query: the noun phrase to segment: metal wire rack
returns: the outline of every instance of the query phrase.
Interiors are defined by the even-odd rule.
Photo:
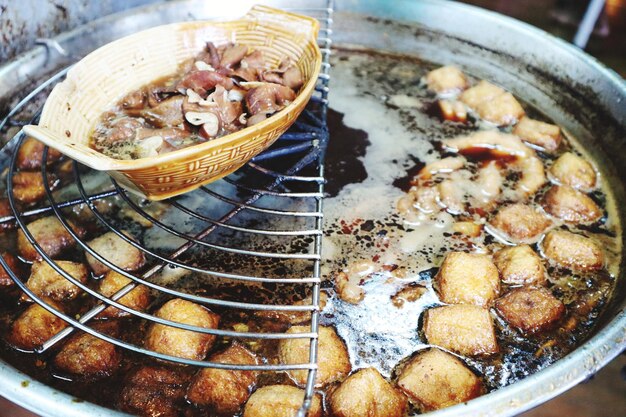
[[[158,218],[110,178],[104,182],[109,185],[93,190],[89,184],[92,173],[74,161],[71,174],[76,196],[63,198],[50,187],[53,172],[44,162],[41,169],[47,200],[36,208],[22,210],[15,198],[13,187],[17,153],[24,139],[22,131],[13,137],[1,152],[11,156],[6,179],[8,201],[13,214],[0,218],[0,225],[15,222],[43,259],[65,278],[95,300],[94,307],[77,317],[67,315],[33,293],[1,256],[0,263],[23,292],[42,307],[66,321],[69,326],[42,344],[35,352],[44,354],[78,329],[128,350],[160,359],[182,364],[233,370],[279,371],[308,370],[305,399],[298,415],[304,417],[309,408],[313,394],[316,369],[319,310],[322,225],[322,201],[324,182],[324,154],[329,137],[326,122],[334,1],[326,0],[325,7],[293,10],[319,18],[321,26],[318,42],[323,55],[323,62],[317,87],[309,105],[292,128],[279,139],[273,147],[256,157],[237,173],[187,195],[167,201],[173,222]],[[90,326],[92,319],[110,305],[141,319],[182,329],[236,339],[279,339],[302,338],[310,339],[309,362],[300,364],[276,364],[242,365],[190,360],[162,354],[102,333]],[[287,311],[311,312],[310,331],[301,333],[244,332],[224,329],[209,329],[166,320],[121,304],[118,300],[139,285],[144,285],[161,294],[223,309]],[[33,220],[45,215],[57,217],[80,248],[111,269],[130,279],[130,283],[111,296],[106,297],[73,277],[45,252],[26,226]],[[216,280],[229,280],[246,284],[293,285],[306,286],[311,295],[311,305],[268,304],[215,298],[168,286],[152,280],[167,267],[176,267]],[[94,250],[70,227],[69,210],[78,207],[86,208],[104,232],[110,231],[145,254],[150,263],[147,270],[140,274],[128,273]],[[280,265],[291,262],[299,263],[297,270],[307,272],[297,276],[266,276],[260,269],[258,274],[198,265],[185,257],[195,249],[244,259],[248,262],[262,260]],[[145,240],[132,239],[123,233],[119,221],[101,209],[101,203],[113,200],[140,216],[157,236],[170,236],[180,243],[170,251],[155,247]],[[19,119],[25,108],[46,95],[50,88],[63,79],[69,68],[65,68],[42,83],[16,105],[0,123],[0,130],[7,125],[19,126],[27,122],[36,122],[40,109],[32,120]],[[292,243],[306,239],[307,244],[298,246]],[[49,150],[45,147],[43,161],[47,160]],[[48,40],[44,45],[55,44]],[[188,222],[194,227],[184,227]]]

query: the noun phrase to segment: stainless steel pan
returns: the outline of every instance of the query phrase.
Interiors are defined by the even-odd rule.
[[[614,189],[622,221],[626,221],[625,166],[621,159],[626,153],[626,84],[618,75],[576,48],[533,27],[488,11],[452,2],[431,0],[411,1],[337,0],[334,36],[334,44],[349,44],[415,55],[434,62],[457,62],[478,76],[489,74],[491,78],[545,111],[548,116],[570,131],[575,131],[594,157],[604,164],[604,172]],[[621,276],[615,293],[594,334],[584,345],[553,365],[519,382],[465,404],[436,412],[431,416],[504,416],[513,415],[541,404],[587,378],[626,348],[626,277]],[[249,1],[220,2],[219,7],[204,1],[174,1],[148,6],[100,19],[54,38],[65,51],[80,56],[102,44],[129,33],[155,25],[189,18],[230,17],[243,14],[253,2]],[[91,404],[82,402],[37,382],[0,361],[0,394],[39,414],[53,416],[111,416],[122,414]],[[29,84],[60,68],[68,60],[54,47],[40,46],[0,67],[0,110],[28,89]],[[266,1],[278,7],[301,7],[306,1]],[[36,7],[37,1],[23,0],[23,7]]]

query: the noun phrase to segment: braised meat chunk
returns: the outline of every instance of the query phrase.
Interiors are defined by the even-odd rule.
[[[476,85],[463,92],[460,96],[460,100],[471,108],[476,108],[480,103],[491,100],[505,93],[505,90],[495,85],[483,80]]]
[[[581,271],[589,271],[601,269],[604,265],[604,254],[602,248],[593,240],[587,237],[562,230],[549,232],[542,243],[542,248],[544,256],[559,266]]]
[[[515,289],[496,301],[496,309],[501,316],[512,326],[527,334],[531,334],[539,332],[546,329],[552,325],[562,317],[565,311],[565,307],[561,301],[554,297],[548,289],[542,287],[540,288],[521,288]]]
[[[569,186],[552,186],[546,193],[543,198],[542,204],[546,212],[562,220],[572,223],[591,223],[600,219],[603,213],[599,206],[587,195]]]
[[[9,333],[7,335],[7,341],[12,345],[20,349],[27,350],[33,350],[40,346],[57,333],[64,329],[68,325],[65,321],[53,314],[49,312],[38,304],[33,304],[27,308],[13,323]],[[63,311],[59,305],[50,300],[46,300],[47,304],[53,307],[58,311]]]
[[[147,333],[145,347],[154,351],[172,356],[196,360],[202,360],[215,342],[216,336],[206,333],[201,333],[161,324],[153,323]],[[156,317],[179,323],[210,329],[216,329],[219,324],[219,316],[202,306],[183,299],[173,299],[164,304],[155,314]]]
[[[470,356],[495,354],[499,350],[495,335],[493,321],[487,309],[472,305],[460,304],[433,308],[426,311],[424,319],[424,332],[429,344],[433,344],[460,354]]]
[[[287,57],[281,60],[277,68],[274,60],[266,60],[262,51],[250,50],[248,46],[229,43],[219,47],[209,41],[204,51],[180,64],[178,73],[169,75],[128,94],[113,107],[103,114],[91,138],[92,148],[116,159],[134,159],[151,157],[208,141],[237,131],[260,122],[281,110],[295,100],[297,90],[303,86],[305,81],[302,70]]]
[[[332,327],[319,326],[318,353],[318,364],[319,366],[316,379],[316,387],[323,387],[346,376],[351,371],[351,365],[348,353],[345,345],[343,341]],[[292,339],[281,339],[279,343],[279,358],[282,364],[304,364],[309,363],[310,339],[306,338],[296,338]],[[306,382],[308,371],[303,370],[288,371],[289,376],[299,385],[304,386]],[[311,332],[309,326],[293,326],[287,332],[288,334],[303,333]]]
[[[301,407],[303,402],[305,393],[304,390],[288,385],[269,385],[258,389],[251,395],[244,409],[243,417],[293,417]],[[312,399],[311,406],[306,417],[322,417],[322,411],[321,400],[319,394],[315,394]]]
[[[461,361],[452,355],[435,348],[420,352],[401,368],[397,381],[398,385],[414,404],[418,406],[422,412],[432,411],[468,401],[481,395],[484,391],[484,386],[478,377]]]
[[[429,89],[439,94],[453,93],[461,91],[467,88],[468,82],[464,74],[456,66],[444,66],[431,71],[426,76],[426,81]]]
[[[517,246],[504,248],[494,254],[494,262],[500,273],[501,277],[503,283],[511,285],[544,285],[546,282],[546,277],[547,273],[539,255],[528,245],[519,245]]]
[[[507,240],[516,243],[533,243],[537,241],[545,231],[551,225],[551,221],[541,212],[528,205],[522,204],[513,204],[500,209],[494,217],[490,220],[489,224],[492,227]]]
[[[237,414],[250,395],[256,381],[256,371],[239,371],[210,368],[204,368],[196,374],[187,391],[187,399],[194,404],[208,407],[219,414],[228,414],[233,415]],[[258,363],[256,356],[246,348],[238,343],[234,343],[225,350],[211,356],[208,361],[225,364],[254,365]]]
[[[44,261],[35,261],[32,266],[31,273],[26,285],[33,293],[39,297],[49,298],[58,302],[75,299],[80,292],[80,288],[72,283],[57,271],[48,263]],[[88,271],[85,265],[79,263],[67,261],[55,261],[56,264],[68,274],[78,281],[84,284],[87,282],[88,275]],[[28,299],[27,295],[23,294],[22,299]]]
[[[168,368],[148,366],[143,366],[130,374],[120,395],[119,406],[122,411],[145,417],[176,417],[180,415],[177,404],[184,400],[185,388],[188,378],[185,374]]]
[[[16,159],[17,167],[22,170],[36,170],[41,169],[45,145],[41,142],[31,137],[26,137],[19,148]],[[60,159],[61,153],[53,148],[48,148],[46,163],[48,165]]]
[[[35,241],[47,255],[53,258],[58,256],[66,250],[74,246],[76,243],[69,231],[65,227],[57,217],[53,216],[49,216],[33,221],[27,225],[27,229],[33,237]],[[31,245],[21,228],[17,233],[17,246],[19,254],[27,260],[33,261],[41,259],[39,252]],[[84,236],[84,229],[78,226],[75,226],[72,222],[68,222],[76,235],[80,237]]]
[[[548,152],[555,152],[558,148],[562,140],[560,129],[557,125],[555,125],[532,119],[528,117],[523,117],[516,125],[513,130],[513,134],[517,135],[523,140]]]
[[[88,242],[88,246],[107,260],[122,269],[128,271],[133,271],[142,267],[145,262],[145,257],[142,251],[124,240],[114,232],[109,232]],[[111,269],[97,260],[89,253],[85,253],[86,259],[88,263],[95,275],[102,275]],[[125,236],[130,236],[130,233],[124,231]]]
[[[13,212],[10,206],[9,201],[5,198],[0,198],[0,218],[8,217],[13,216]],[[15,228],[16,224],[14,221],[9,221],[11,220],[0,223],[0,233],[1,233],[7,230],[11,230]]]
[[[359,417],[363,416],[374,417],[404,417],[408,405],[406,397],[385,380],[375,368],[366,368],[358,371],[347,378],[332,394],[329,401],[330,408],[333,416],[340,417]]]
[[[482,254],[473,254],[461,252],[452,252],[447,254],[441,267],[435,278],[436,287],[443,302],[450,304],[473,304],[481,306],[488,306],[500,293],[500,281],[497,269],[489,257]]]
[[[121,304],[138,311],[146,310],[151,300],[149,288],[143,285],[138,285],[116,301]],[[132,280],[112,270],[107,272],[99,284],[99,293],[107,297],[111,296],[132,282]],[[102,318],[127,317],[132,314],[112,306],[108,306],[98,317]]]
[[[99,379],[109,376],[115,372],[121,363],[122,355],[121,349],[111,343],[87,333],[81,333],[71,337],[69,341],[64,345],[54,359],[54,364],[56,368],[62,372],[84,379]],[[104,322],[96,325],[95,330],[106,334],[110,336],[115,336],[118,330],[116,322]]]
[[[597,179],[596,171],[590,163],[581,157],[570,152],[566,152],[558,158],[556,162],[551,166],[549,172],[553,178],[560,184],[569,186],[584,191],[590,191],[596,187]]]

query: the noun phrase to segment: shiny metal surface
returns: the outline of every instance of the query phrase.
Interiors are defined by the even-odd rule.
[[[478,76],[488,75],[498,83],[508,86],[512,92],[546,111],[547,116],[579,136],[589,147],[593,156],[604,162],[603,171],[615,190],[622,220],[626,219],[624,183],[626,169],[619,157],[626,153],[626,84],[619,76],[576,48],[537,29],[497,14],[450,2],[397,0],[393,2],[366,0],[337,1],[334,37],[335,43],[357,45],[420,56],[427,60],[442,63],[455,62]],[[571,354],[546,369],[519,382],[473,401],[430,414],[434,416],[507,416],[519,413],[546,401],[588,377],[626,348],[625,282],[622,276],[612,303],[604,314],[599,329],[590,340]],[[64,49],[80,56],[97,46],[130,32],[165,22],[181,20],[191,15],[200,18],[211,14],[206,1],[177,1],[147,7],[140,11],[132,11],[91,23],[86,27],[62,35],[56,39]],[[121,415],[100,407],[74,401],[70,396],[55,391],[0,363],[0,373],[3,379],[0,394],[40,414],[55,416],[86,415]],[[23,91],[28,78],[39,78],[63,66],[64,56],[53,49],[41,47],[0,68],[0,97],[11,97],[17,92]],[[229,2],[219,9],[223,17],[232,17],[243,13],[253,2]],[[281,7],[300,7],[308,2],[269,1],[265,3]],[[48,52],[50,60],[47,66],[42,65]]]

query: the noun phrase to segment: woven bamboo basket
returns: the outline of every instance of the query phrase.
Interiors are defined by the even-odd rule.
[[[225,22],[206,21],[177,23],[152,28],[120,39],[106,45],[89,54],[70,70],[65,80],[54,88],[44,106],[39,125],[24,126],[25,133],[85,165],[98,170],[105,171],[129,191],[153,200],[160,200],[187,192],[232,173],[253,157],[267,148],[288,129],[305,107],[315,87],[322,60],[316,41],[319,25],[315,19],[263,6],[255,6],[241,19]],[[286,56],[296,63],[303,75],[305,82],[296,99],[284,109],[260,123],[214,140],[157,156],[133,160],[118,160],[100,153],[89,146],[90,137],[103,112],[109,109],[128,93],[164,76],[175,73],[180,63],[200,52],[208,40],[219,46],[228,42],[235,42],[263,52],[267,60],[275,66]]]

